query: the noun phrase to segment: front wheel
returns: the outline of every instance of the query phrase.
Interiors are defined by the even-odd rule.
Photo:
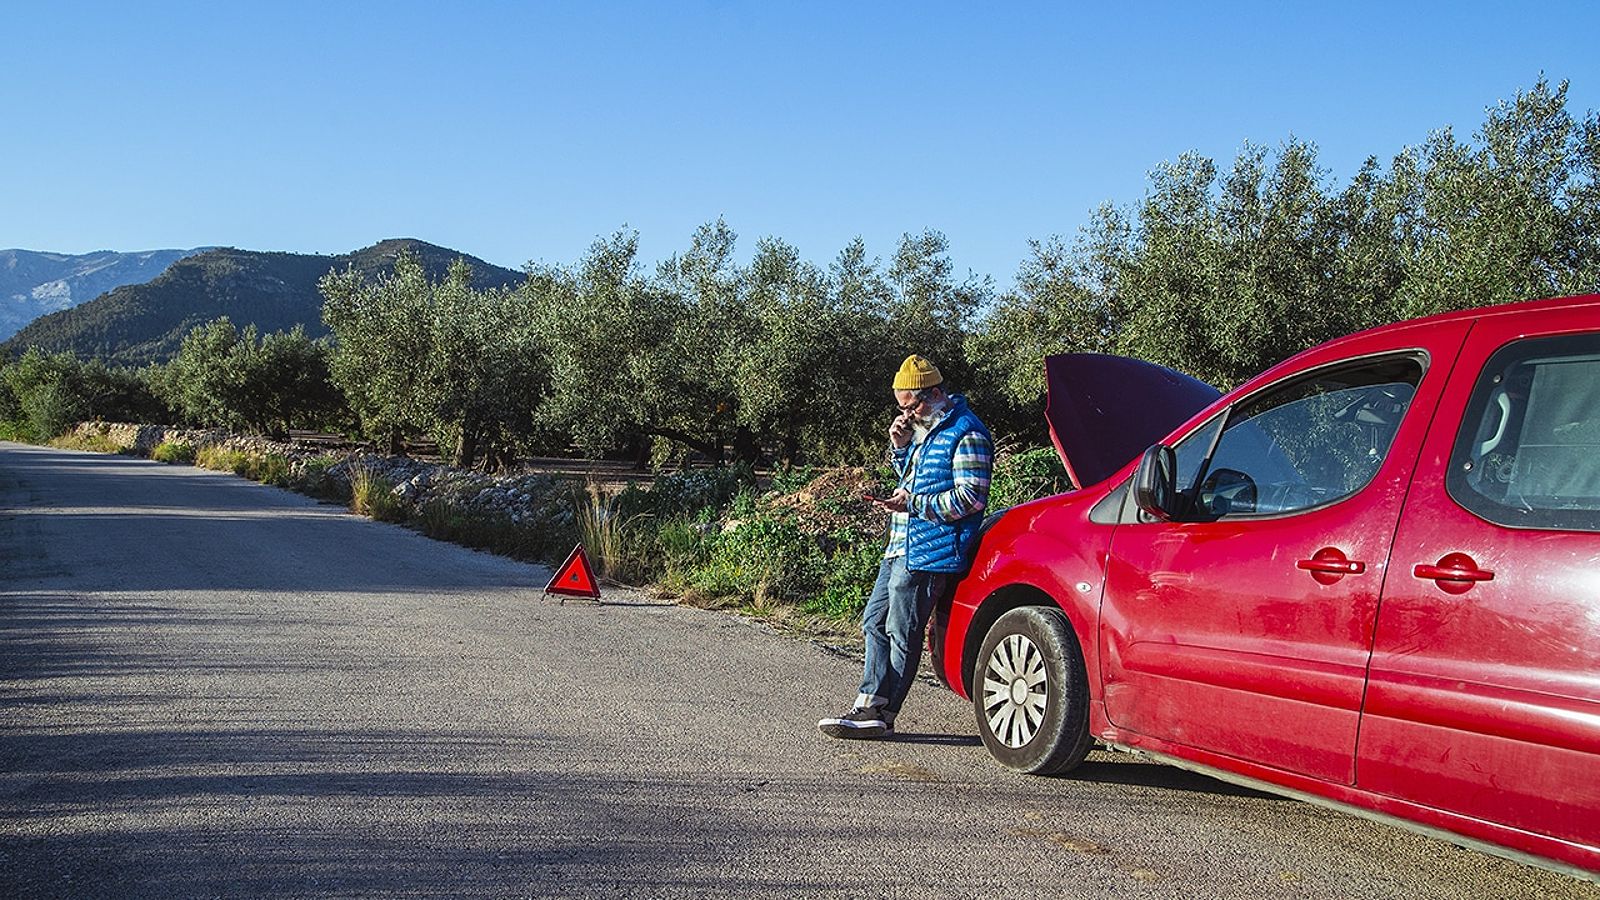
[[[983,640],[971,693],[981,738],[991,754],[1005,766],[1030,774],[1053,774],[1068,771],[1083,761],[1091,745],[1088,729],[1088,695],[1084,663],[1078,642],[1063,612],[1055,607],[1020,607],[1000,616]]]

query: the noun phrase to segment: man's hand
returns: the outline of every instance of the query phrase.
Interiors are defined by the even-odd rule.
[[[888,433],[891,444],[897,448],[903,448],[909,445],[914,433],[913,424],[915,417],[911,411],[903,411],[891,423]]]
[[[910,495],[904,488],[898,488],[890,496],[883,498],[868,498],[873,503],[892,512],[907,512]]]

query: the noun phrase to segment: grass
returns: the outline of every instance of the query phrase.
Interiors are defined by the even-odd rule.
[[[112,441],[103,434],[84,434],[77,432],[69,432],[48,440],[48,445],[57,448],[103,453],[119,453],[126,452],[126,448]]]
[[[660,523],[655,535],[656,544],[663,569],[662,581],[681,590],[688,587],[690,573],[705,563],[708,553],[708,533],[716,525],[708,521],[669,520]]]
[[[164,441],[152,449],[151,459],[161,462],[179,464],[194,464],[196,456],[196,449],[188,443],[172,441]]]
[[[394,485],[367,466],[355,465],[350,468],[351,501],[350,506],[352,512],[385,522],[403,523],[407,518],[407,504],[394,494]]]
[[[252,466],[246,476],[262,483],[282,487],[290,487],[291,483],[289,459],[281,454],[275,453],[252,454]]]
[[[652,515],[644,511],[625,515],[618,498],[606,494],[600,486],[591,482],[581,494],[574,492],[573,502],[579,541],[583,544],[599,575],[621,583],[636,583],[648,580],[654,572],[645,546],[653,532],[647,524]]]
[[[245,453],[215,445],[209,445],[198,449],[195,458],[195,465],[212,470],[230,472],[241,475],[245,474],[248,464]]]
[[[283,487],[292,487],[290,463],[283,454],[235,450],[215,445],[208,445],[195,452],[194,464],[200,467],[218,471],[225,471],[263,483]]]

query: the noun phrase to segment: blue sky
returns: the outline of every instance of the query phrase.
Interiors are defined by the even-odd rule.
[[[51,3],[10,0],[0,16],[5,127],[0,136],[0,247],[71,252],[219,245],[337,254],[390,237],[420,237],[515,269],[527,262],[574,263],[596,237],[626,226],[637,230],[647,260],[682,250],[699,224],[724,216],[748,253],[759,236],[779,236],[822,265],[859,234],[871,253],[888,259],[901,234],[934,227],[948,236],[956,269],[1010,282],[1031,238],[1074,234],[1100,203],[1136,204],[1155,165],[1194,149],[1227,165],[1246,141],[1275,147],[1291,135],[1314,143],[1332,181],[1343,184],[1369,154],[1384,160],[1444,125],[1470,136],[1489,107],[1546,76],[1570,80],[1569,108],[1576,116],[1600,107],[1600,3],[1105,4],[816,2],[530,3]]]

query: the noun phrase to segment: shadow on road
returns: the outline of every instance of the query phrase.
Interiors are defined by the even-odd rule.
[[[975,735],[937,734],[925,734],[907,733],[896,731],[891,740],[897,743],[944,746],[968,747],[981,745],[981,740]]]
[[[70,886],[127,897],[230,896],[472,896],[537,891],[566,896],[652,896],[669,886],[760,894],[806,892],[807,876],[744,878],[725,864],[730,852],[749,853],[755,843],[805,845],[816,838],[800,829],[771,828],[751,815],[753,792],[780,806],[823,802],[854,788],[808,779],[763,778],[757,785],[715,785],[718,775],[653,776],[629,779],[541,768],[548,751],[537,735],[447,732],[442,730],[212,729],[197,730],[114,730],[0,735],[0,813],[15,825],[0,835],[0,893],[18,897],[73,893]],[[863,822],[856,840],[870,841],[874,830]]]
[[[882,833],[869,817],[856,824],[821,815],[785,823],[776,811],[847,808],[861,800],[861,782],[829,776],[729,773],[714,747],[655,771],[618,770],[614,758],[662,751],[651,734],[601,731],[589,742],[558,735],[537,718],[502,717],[490,724],[450,721],[406,692],[373,703],[339,691],[387,689],[371,670],[387,664],[328,647],[284,659],[249,641],[208,643],[204,636],[238,631],[241,617],[261,629],[297,627],[277,611],[201,614],[158,602],[117,601],[92,607],[71,592],[13,592],[0,600],[0,897],[66,896],[173,897],[229,896],[517,896],[799,895],[817,893],[818,866],[836,857],[819,849],[812,865],[742,871],[736,861],[756,856],[794,858],[795,848],[868,845]],[[927,785],[890,783],[877,789],[909,795],[935,790]],[[392,676],[401,681],[419,676],[414,662]],[[322,700],[295,687],[336,689]],[[885,883],[903,895],[915,886],[903,881]],[[982,885],[967,882],[955,889],[975,894]]]
[[[290,660],[220,656],[204,659],[177,659],[159,647],[126,639],[129,633],[147,635],[175,628],[201,633],[246,625],[268,625],[273,628],[314,627],[312,623],[288,616],[279,610],[261,610],[228,615],[180,609],[152,601],[145,605],[124,594],[122,602],[92,602],[79,595],[63,592],[0,592],[0,646],[5,658],[0,664],[0,682],[81,679],[107,679],[133,674],[176,669],[252,673],[339,669],[351,664],[329,653],[325,658]],[[125,691],[113,696],[96,693],[58,697],[48,702],[132,703]],[[40,695],[0,695],[6,703],[42,703]]]

